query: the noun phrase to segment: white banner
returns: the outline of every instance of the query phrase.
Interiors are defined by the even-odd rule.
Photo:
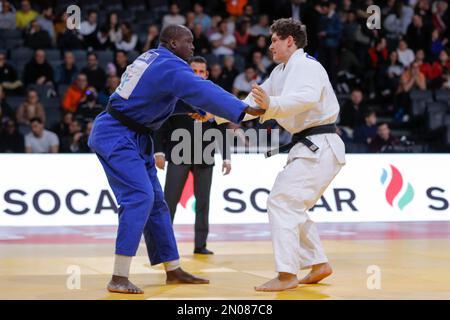
[[[450,154],[412,154],[404,155],[394,154],[368,155],[347,155],[347,164],[339,174],[310,213],[311,218],[318,222],[406,221],[450,220],[449,202],[450,198]],[[117,225],[117,205],[102,168],[95,155],[14,155],[2,154],[0,158],[0,226],[56,226],[79,225]],[[277,155],[265,160],[264,155],[248,154],[232,155],[232,172],[226,176],[221,175],[221,160],[217,157],[211,193],[210,224],[257,223],[267,223],[266,199],[277,174],[283,168],[287,155]],[[191,182],[189,179],[177,209],[175,224],[193,224],[195,200]],[[160,182],[164,185],[165,171],[158,171]]]

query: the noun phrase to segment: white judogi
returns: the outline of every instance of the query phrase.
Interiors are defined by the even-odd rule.
[[[297,274],[300,269],[304,269],[316,264],[327,262],[327,258],[322,248],[317,230],[313,222],[307,214],[307,210],[314,206],[327,187],[345,163],[345,147],[338,134],[323,134],[307,137],[320,148],[315,153],[301,143],[297,143],[289,152],[287,163],[284,168],[278,175],[269,196],[267,205],[272,235],[272,240],[277,272],[285,272]],[[299,132],[310,127],[334,123],[338,117],[339,105],[325,69],[313,58],[307,55],[303,49],[298,49],[290,58],[287,64],[282,63],[273,70],[270,76],[261,86],[270,97],[270,104],[264,115],[260,117],[261,122],[274,118],[281,126],[292,134]],[[256,106],[251,93],[245,100],[249,105]]]

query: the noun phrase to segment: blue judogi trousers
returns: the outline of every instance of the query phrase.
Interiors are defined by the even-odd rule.
[[[144,235],[149,258],[152,265],[179,259],[177,247],[168,207],[164,199],[164,194],[158,179],[154,160],[153,151],[148,152],[148,148],[152,143],[150,136],[132,132],[123,136],[113,145],[101,144],[103,139],[93,138],[90,144],[96,153],[105,171],[109,183],[119,205],[119,224],[116,242],[116,254],[131,256],[136,254],[142,234]]]

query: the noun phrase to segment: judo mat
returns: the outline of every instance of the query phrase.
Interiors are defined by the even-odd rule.
[[[317,224],[325,249],[335,273],[318,285],[301,285],[296,289],[275,293],[256,292],[252,289],[275,276],[269,227],[265,224],[212,225],[207,247],[216,253],[209,256],[193,255],[193,225],[176,225],[175,228],[183,269],[211,280],[209,285],[165,285],[165,274],[161,266],[151,267],[146,256],[145,245],[142,241],[132,265],[130,279],[146,292],[142,295],[128,295],[108,293],[105,288],[112,271],[116,227],[0,227],[0,299],[241,299],[450,299],[450,222],[415,222],[373,223],[321,223]],[[299,277],[306,275],[307,270],[299,272]]]

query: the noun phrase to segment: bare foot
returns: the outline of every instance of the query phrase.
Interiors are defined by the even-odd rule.
[[[255,288],[256,291],[263,291],[267,292],[280,291],[297,288],[298,284],[298,280],[296,275],[288,273],[279,273],[278,277],[275,278],[267,282],[260,286],[256,287]]]
[[[113,275],[111,280],[107,286],[107,290],[110,292],[118,293],[133,294],[143,294],[144,292],[139,288],[129,281],[127,277],[125,277],[117,276]]]
[[[321,264],[313,265],[311,270],[309,274],[299,281],[299,284],[315,284],[332,274],[332,269],[330,264],[328,263],[323,263]]]
[[[186,272],[179,267],[180,268],[174,269],[176,270],[166,272],[167,277],[166,280],[166,284],[209,284],[209,280],[197,277],[191,274]]]

